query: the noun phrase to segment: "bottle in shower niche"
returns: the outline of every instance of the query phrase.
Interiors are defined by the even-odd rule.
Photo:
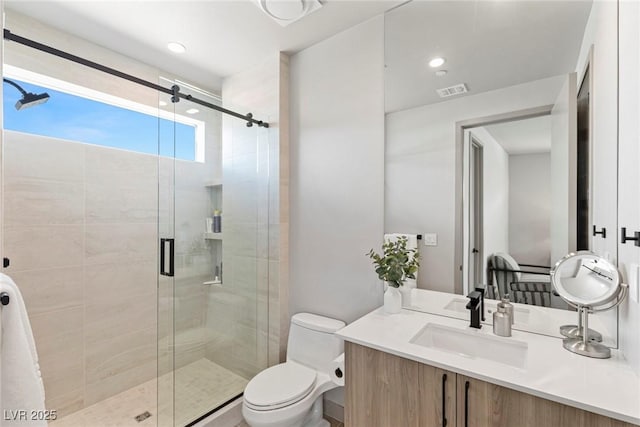
[[[212,229],[213,233],[221,233],[221,211],[217,209],[213,211],[213,220]]]

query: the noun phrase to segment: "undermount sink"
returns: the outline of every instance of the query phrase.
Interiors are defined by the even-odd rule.
[[[525,342],[483,334],[478,331],[465,330],[433,323],[427,323],[409,342],[425,347],[457,354],[465,357],[483,359],[522,369],[526,367],[528,348],[528,344]]]
[[[444,308],[445,310],[454,311],[460,313],[466,313],[468,317],[469,310],[465,308],[469,299],[457,298],[453,298]],[[519,307],[514,307],[514,324],[525,325],[529,324],[530,311],[528,309]],[[492,312],[496,310],[497,301],[485,299],[485,308],[488,314],[494,313]]]

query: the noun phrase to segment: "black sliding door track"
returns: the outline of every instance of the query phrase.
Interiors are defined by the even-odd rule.
[[[4,29],[4,39],[18,43],[49,54],[83,65],[88,67],[129,81],[158,91],[163,93],[172,95],[171,99],[173,103],[179,102],[180,98],[190,101],[197,104],[223,113],[238,118],[247,122],[249,128],[255,124],[260,127],[269,128],[269,123],[259,120],[254,119],[252,112],[244,115],[194,97],[192,95],[180,93],[180,89],[177,85],[167,88],[126,73],[69,53],[18,35],[14,34],[8,29]]]

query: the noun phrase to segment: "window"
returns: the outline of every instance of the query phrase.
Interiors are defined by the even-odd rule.
[[[26,82],[18,78],[6,77],[22,87],[28,92],[38,93],[47,92],[51,97],[46,103],[19,111],[14,106],[21,95],[17,90],[6,84],[3,91],[4,123],[5,129],[144,153],[174,157],[174,131],[175,133],[175,155],[176,159],[204,161],[201,157],[204,150],[198,149],[197,144],[204,144],[204,123],[183,117],[164,114],[166,118],[158,117],[159,112],[149,107],[119,99],[119,104],[130,104],[125,106],[96,100],[96,92],[86,89],[87,97],[76,95],[83,88],[73,85],[73,93],[54,89],[50,85],[44,86]],[[103,98],[115,98],[103,94]]]

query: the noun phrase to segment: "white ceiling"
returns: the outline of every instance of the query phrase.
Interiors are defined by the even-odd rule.
[[[385,89],[386,111],[390,112],[443,101],[434,90],[462,83],[467,83],[469,92],[466,96],[574,71],[586,24],[592,4],[591,0],[555,1],[524,1],[485,0],[481,1],[414,1],[390,11],[385,17]],[[449,71],[445,77],[436,77],[433,69],[428,66],[429,58],[443,56],[448,61],[441,68]]]
[[[551,115],[522,120],[507,122],[483,127],[499,143],[508,154],[513,155],[540,153],[551,152]]]
[[[300,20],[283,28],[259,9],[254,0],[199,0],[152,0],[124,1],[86,0],[82,1],[56,0],[35,1],[31,0],[5,0],[5,7],[29,16],[72,34],[188,79],[209,89],[219,90],[222,78],[246,69],[278,51],[292,53],[303,49],[404,2],[404,0],[380,0],[372,1],[326,0],[323,7]],[[180,55],[170,53],[165,46],[170,41],[177,41],[187,46],[187,52]]]

